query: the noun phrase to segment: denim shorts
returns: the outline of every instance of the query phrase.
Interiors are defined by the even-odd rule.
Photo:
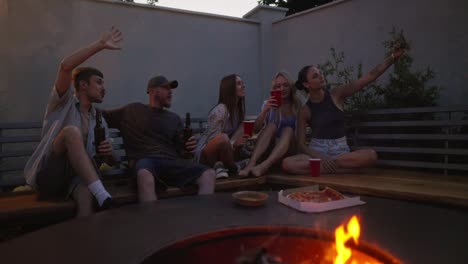
[[[190,184],[192,184],[207,170],[211,168],[188,160],[180,159],[152,158],[144,158],[136,161],[135,166],[135,172],[141,169],[146,169],[152,173],[155,179],[156,190],[164,190],[170,187],[175,187],[182,188]]]
[[[308,148],[310,148],[315,151],[332,158],[335,158],[339,156],[350,152],[350,149],[347,143],[347,141],[346,137],[341,137],[343,138],[333,139],[322,139],[312,138]]]

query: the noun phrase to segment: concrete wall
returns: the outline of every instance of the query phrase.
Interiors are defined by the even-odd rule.
[[[247,84],[247,115],[257,114],[262,101],[267,95],[273,74],[280,70],[287,70],[295,76],[302,65],[322,63],[328,59],[330,46],[345,52],[347,65],[356,65],[362,61],[365,72],[384,59],[382,41],[388,38],[388,32],[394,27],[403,28],[412,46],[411,55],[415,58],[415,68],[430,66],[436,71],[437,76],[433,83],[445,87],[439,104],[445,105],[466,103],[468,74],[468,18],[465,14],[468,9],[468,2],[464,0],[415,0],[396,3],[390,0],[344,0],[284,18],[285,9],[267,7],[255,8],[242,19],[166,8],[104,0],[0,0],[0,121],[36,121],[41,120],[60,60],[66,55],[98,38],[101,32],[113,25],[117,26],[124,34],[123,51],[102,51],[84,64],[100,68],[105,74],[106,86],[108,90],[103,107],[115,107],[134,101],[147,102],[146,83],[151,76],[163,74],[172,79],[178,79],[181,85],[175,92],[172,109],[182,115],[189,110],[193,116],[205,116],[217,101],[219,81],[224,76],[231,73],[239,73]]]
[[[345,60],[348,65],[356,65],[362,61],[365,72],[384,60],[384,50],[382,42],[388,38],[388,33],[393,26],[404,29],[406,37],[413,44],[410,53],[414,59],[414,65],[417,70],[427,66],[433,67],[437,75],[432,84],[441,85],[445,88],[440,99],[440,105],[466,104],[468,96],[467,84],[468,80],[468,17],[466,13],[468,9],[468,0],[418,0],[404,1],[382,0],[347,0],[337,2],[285,18],[273,24],[273,32],[275,60],[275,68],[280,69],[287,69],[297,75],[298,70],[305,65],[323,63],[331,56],[329,50],[331,46],[345,53]],[[382,76],[380,81],[387,81],[386,77]]]
[[[274,66],[273,36],[272,27],[274,21],[281,19],[285,16],[287,9],[259,5],[243,16],[244,18],[255,19],[261,22],[259,36],[260,45],[259,46],[260,62],[258,66],[260,71],[260,81],[262,85],[263,97],[261,98],[257,98],[258,101],[269,97],[269,92],[271,88],[272,78],[277,71]]]
[[[206,116],[211,107],[217,102],[219,82],[222,77],[231,73],[239,73],[247,84],[247,114],[256,114],[262,102],[255,98],[261,98],[259,59],[259,22],[251,20],[189,12],[173,9],[95,0],[49,0],[45,1],[29,0],[0,0],[2,4],[0,21],[8,20],[6,34],[2,34],[0,43],[7,43],[0,64],[0,69],[7,68],[9,79],[2,79],[0,90],[3,94],[0,121],[36,121],[41,120],[50,91],[55,79],[58,64],[62,58],[76,49],[97,39],[101,32],[113,25],[117,26],[124,34],[123,49],[119,51],[102,51],[84,64],[95,66],[104,72],[107,91],[104,107],[115,107],[129,102],[138,101],[147,102],[146,85],[148,79],[157,74],[164,74],[169,78],[179,80],[180,86],[175,91],[172,110],[182,115],[188,110],[195,116]],[[7,10],[2,5],[8,5]]]
[[[6,61],[7,57],[7,50],[9,41],[7,33],[8,29],[8,4],[7,0],[0,0],[0,39],[1,39],[0,43],[0,114],[6,110],[5,108],[7,91],[8,78],[8,74],[7,67],[6,63],[1,63],[1,62]]]

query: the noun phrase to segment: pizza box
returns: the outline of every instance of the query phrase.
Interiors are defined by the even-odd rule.
[[[288,195],[296,192],[309,191],[319,191],[319,185],[312,185],[312,186],[283,190],[278,193],[278,198],[279,202],[295,209],[302,212],[311,212],[315,213],[328,211],[343,208],[359,205],[365,204],[365,202],[360,200],[359,196],[350,197],[344,196],[344,199],[326,202],[302,202],[289,198]]]

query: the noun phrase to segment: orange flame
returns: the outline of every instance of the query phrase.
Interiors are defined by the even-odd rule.
[[[351,257],[352,253],[351,249],[345,246],[345,244],[348,240],[352,238],[357,245],[360,234],[360,225],[357,217],[354,215],[350,220],[347,225],[347,233],[345,230],[343,225],[339,226],[335,231],[335,248],[337,254],[334,261],[334,264],[345,264]],[[353,264],[355,263],[353,260]]]

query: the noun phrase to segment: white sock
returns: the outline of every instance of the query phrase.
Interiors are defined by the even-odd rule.
[[[106,199],[111,197],[111,195],[107,192],[102,183],[100,180],[98,180],[88,185],[88,188],[95,197],[97,200],[100,207]]]

